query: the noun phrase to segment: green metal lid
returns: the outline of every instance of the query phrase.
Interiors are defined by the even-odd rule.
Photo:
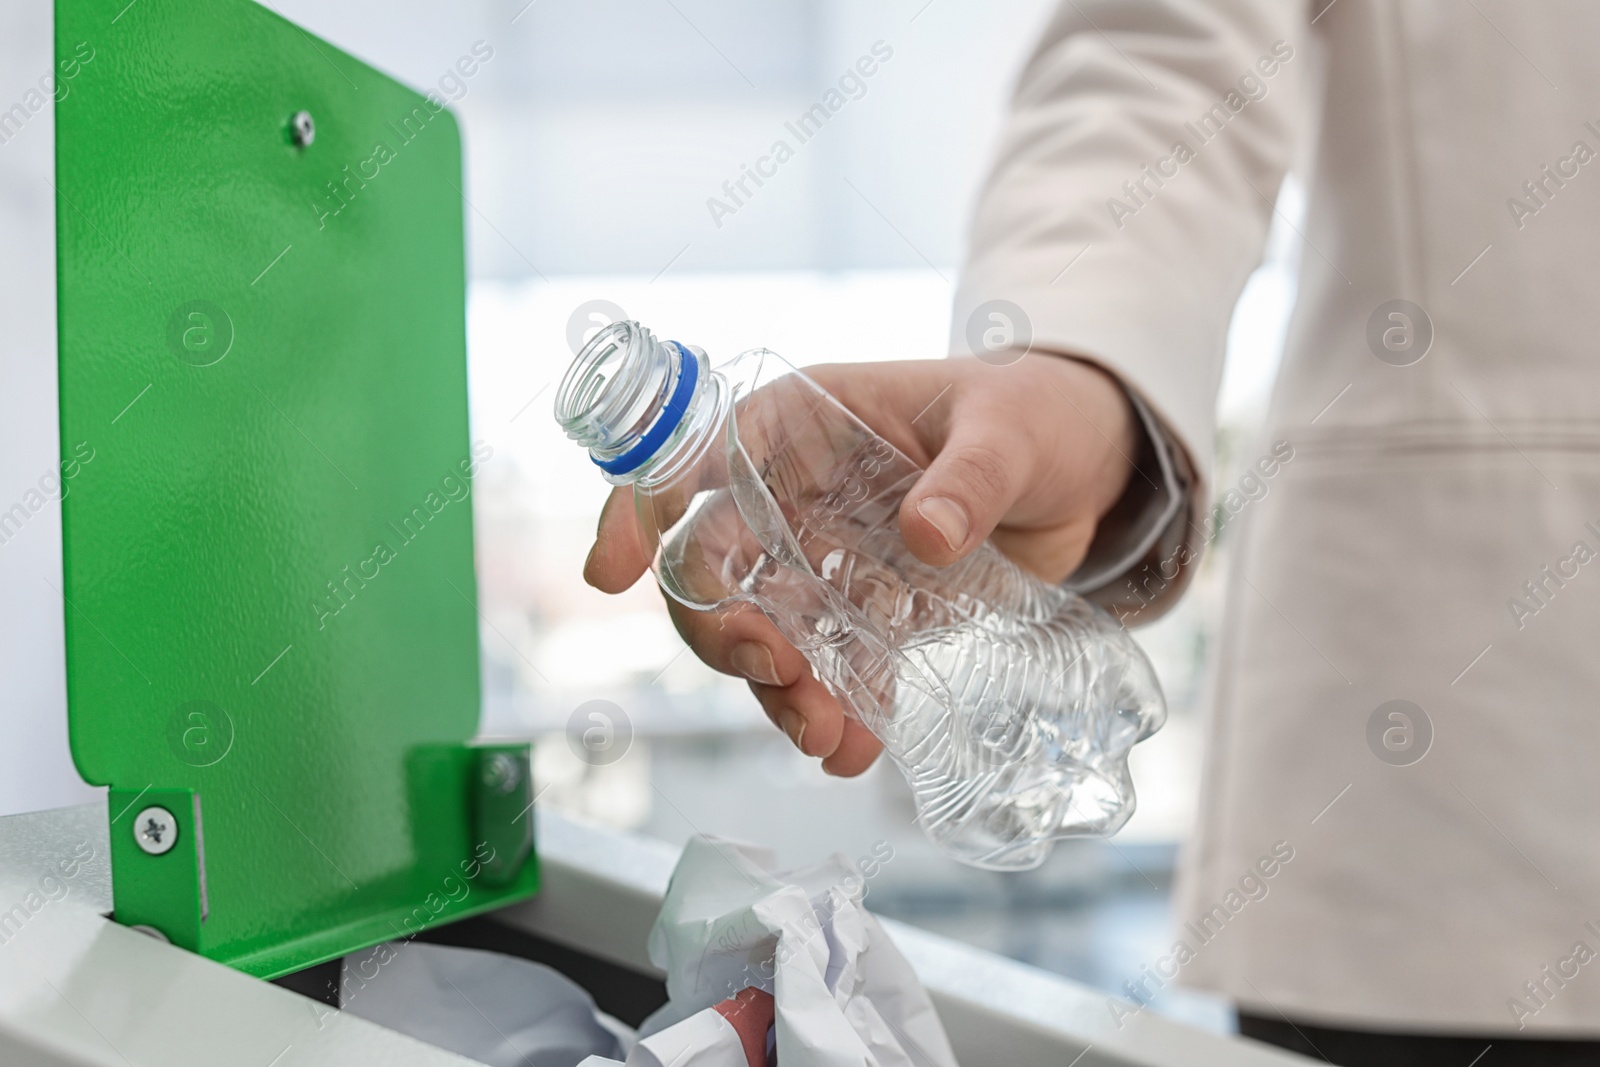
[[[468,439],[460,132],[450,112],[247,0],[58,0],[56,6],[58,287],[67,660],[72,751],[85,779],[110,786],[116,919],[154,927],[177,944],[268,977],[533,892],[527,747],[470,748],[480,701],[470,476],[492,450]]]

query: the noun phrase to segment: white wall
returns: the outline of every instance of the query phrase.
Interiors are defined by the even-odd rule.
[[[44,106],[0,146],[0,331],[0,513],[39,498],[27,495],[58,463],[56,399],[53,129],[49,105]],[[0,786],[0,815],[76,803],[93,798],[71,765],[66,738],[60,519],[59,502],[51,500],[33,513],[0,545]],[[50,6],[46,0],[6,0],[0,7],[0,111],[24,101],[53,67]]]

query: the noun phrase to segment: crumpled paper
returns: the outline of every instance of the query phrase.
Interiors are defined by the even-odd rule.
[[[492,952],[409,941],[382,944],[345,958],[341,987],[342,1010],[492,1067],[570,1067],[594,1055],[623,1055],[627,1047],[602,1020],[588,992],[547,965]]]
[[[954,1056],[928,994],[875,918],[863,908],[864,878],[841,856],[813,867],[780,873],[770,850],[699,836],[688,843],[674,873],[648,944],[651,961],[666,971],[669,1003],[646,1020],[626,1067],[747,1067],[737,1030],[715,1007],[751,986],[775,997],[775,1052],[781,1067],[957,1067]],[[618,1062],[591,1056],[587,1066]]]

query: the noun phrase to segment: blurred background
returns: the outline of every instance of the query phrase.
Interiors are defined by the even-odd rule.
[[[1229,547],[1226,529],[1180,609],[1137,635],[1158,667],[1171,706],[1168,725],[1134,753],[1140,810],[1115,839],[1068,842],[1038,871],[1007,877],[964,868],[944,858],[919,835],[900,775],[882,764],[857,780],[833,780],[790,748],[739,682],[713,674],[685,650],[650,583],[613,598],[585,587],[579,573],[607,487],[550,418],[555,382],[584,337],[622,313],[721,358],[764,345],[799,363],[943,356],[966,228],[1017,74],[1052,3],[1047,0],[766,0],[273,0],[273,9],[455,108],[465,131],[470,272],[469,339],[473,436],[494,448],[475,485],[487,734],[536,736],[541,802],[619,828],[678,842],[699,831],[767,844],[796,866],[838,851],[853,859],[893,852],[868,887],[874,909],[1114,992],[1170,944],[1168,900],[1175,857],[1189,831],[1199,786],[1206,664]],[[0,314],[17,323],[0,433],[0,498],[13,499],[53,463],[54,350],[49,311],[50,125],[40,117],[0,147],[0,216],[19,227],[6,240],[38,252],[0,267]],[[1218,486],[1226,488],[1265,443],[1255,442],[1293,296],[1300,192],[1290,179],[1267,253],[1235,313],[1221,397]],[[59,573],[59,509],[54,505],[0,552],[0,592],[16,607],[9,619],[60,619],[61,603],[37,578]],[[0,653],[10,720],[38,724],[37,708],[62,706],[59,647],[40,649],[37,621]],[[0,45],[0,100],[20,99],[49,61],[48,5],[10,14]],[[0,786],[0,813],[77,799],[81,788],[27,782],[14,766]],[[1232,1026],[1222,1003],[1167,985],[1151,1007],[1216,1030]],[[60,773],[66,747],[60,723],[26,726],[24,745],[55,757],[31,762],[28,774]],[[823,124],[799,120],[833,90],[842,102]],[[581,740],[600,729],[604,758]],[[874,73],[847,78],[864,56]]]

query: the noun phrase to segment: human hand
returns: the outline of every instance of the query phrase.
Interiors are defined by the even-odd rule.
[[[997,366],[971,359],[820,365],[803,370],[861,420],[925,469],[898,511],[901,533],[910,552],[928,564],[944,567],[962,558],[987,539],[1019,565],[1051,583],[1067,578],[1085,557],[1100,519],[1122,495],[1131,472],[1138,423],[1124,393],[1113,377],[1085,361],[1032,352],[1014,364]],[[859,774],[874,761],[882,746],[862,724],[847,715],[802,656],[758,609],[747,604],[716,612],[695,611],[668,598],[669,611],[680,634],[701,659],[718,671],[745,678],[765,711],[803,753],[822,758],[825,772],[845,776]],[[632,505],[632,487],[617,487],[606,503],[583,574],[590,585],[612,594],[626,590],[649,569],[650,557]]]

